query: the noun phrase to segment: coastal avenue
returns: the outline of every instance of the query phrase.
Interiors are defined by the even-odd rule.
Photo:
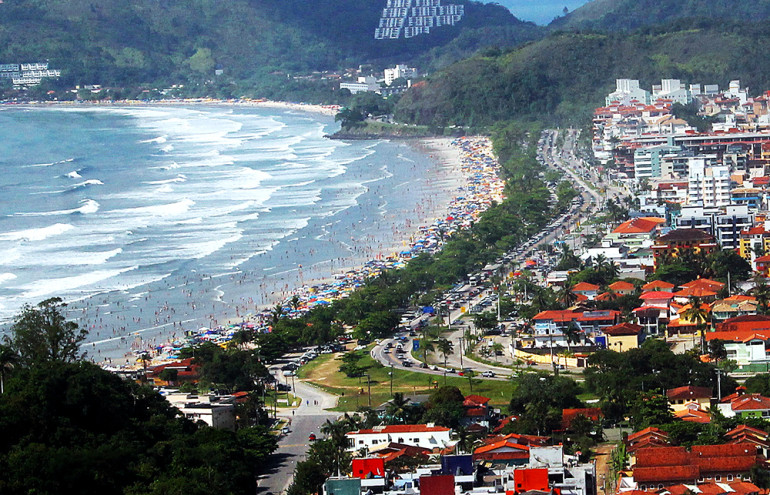
[[[542,164],[565,173],[583,198],[583,206],[573,213],[568,213],[558,218],[536,236],[537,241],[514,258],[510,265],[505,267],[505,271],[514,271],[523,269],[525,260],[538,248],[559,239],[561,232],[574,227],[577,220],[584,224],[584,219],[591,218],[602,209],[604,198],[594,188],[605,188],[608,196],[614,198],[622,195],[623,191],[605,182],[594,170],[584,166],[581,160],[577,159],[577,132],[569,129],[565,134],[563,147],[557,150],[555,144],[560,131],[545,131],[542,137],[543,149],[537,154]],[[511,368],[490,365],[476,361],[466,356],[459,356],[465,330],[472,327],[472,321],[462,321],[463,312],[459,309],[450,312],[449,319],[452,325],[452,331],[442,335],[455,344],[456,352],[447,356],[446,367],[455,369],[472,368],[476,374],[476,378],[482,379],[480,372],[491,371],[499,376],[490,379],[502,380],[510,376]],[[385,366],[403,369],[402,360],[411,362],[410,371],[444,376],[444,369],[420,368],[420,362],[411,355],[411,339],[402,343],[405,351],[403,359],[397,359],[385,349],[389,342],[395,346],[397,341],[392,339],[385,339],[373,348],[372,356]],[[471,307],[487,297],[492,295],[494,291],[489,287],[468,300],[467,307]],[[578,248],[583,238],[574,238],[573,248]],[[596,187],[589,187],[586,180]],[[551,368],[541,366],[545,371]]]
[[[279,440],[279,446],[268,469],[260,478],[257,493],[279,495],[289,486],[297,462],[302,461],[309,445],[308,437],[312,433],[319,434],[320,427],[327,419],[334,420],[340,415],[326,410],[335,406],[337,398],[299,380],[295,380],[295,394],[302,398],[302,403],[293,413],[289,410],[278,411],[280,416],[291,420],[290,432]],[[576,157],[577,135],[575,131],[567,131],[562,150],[554,149],[558,131],[545,131],[543,139],[543,148],[539,155],[542,163],[565,172],[571,179],[583,198],[583,205],[571,214],[566,214],[555,220],[544,230],[536,236],[537,241],[522,251],[506,269],[516,270],[522,268],[525,260],[540,246],[556,239],[561,231],[573,227],[576,220],[591,217],[601,209],[603,197],[586,183],[580,174],[584,174],[590,182],[599,187],[607,187],[613,198],[620,195],[621,191],[603,183],[602,179],[594,171],[586,169]],[[472,367],[475,372],[493,371],[499,376],[488,379],[506,380],[511,372],[510,368],[497,367],[478,362],[464,356],[460,357],[459,352],[447,356],[447,368]],[[397,343],[392,339],[385,339],[372,349],[372,356],[385,366],[403,369],[402,361],[383,351],[388,342]],[[450,311],[450,320],[453,324],[452,331],[444,335],[452,342],[459,343],[464,331],[471,323],[461,322],[462,310]],[[411,356],[411,340],[406,340],[404,359],[412,363],[408,371],[439,375],[444,375],[443,369],[419,368],[419,362]],[[493,290],[487,289],[468,301],[469,307],[490,295]],[[270,369],[280,375],[280,364]],[[475,378],[483,378],[477,374]]]

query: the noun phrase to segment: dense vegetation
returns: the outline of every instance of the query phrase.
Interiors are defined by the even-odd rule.
[[[151,388],[127,381],[81,359],[77,346],[84,336],[75,324],[63,320],[61,300],[51,299],[35,307],[26,307],[12,328],[12,337],[0,346],[0,454],[0,492],[4,494],[116,493],[135,494],[167,494],[244,493],[253,492],[258,468],[275,448],[275,438],[262,426],[245,425],[236,432],[218,430],[179,417],[179,412]]]
[[[309,3],[298,0],[233,0],[226,2],[211,0],[138,0],[130,2],[115,0],[6,0],[0,7],[0,63],[49,60],[52,67],[64,70],[60,85],[97,84],[108,86],[167,85],[183,83],[194,86],[214,78],[214,69],[223,69],[224,73],[205,89],[197,91],[219,95],[288,96],[288,92],[313,95],[317,101],[330,94],[303,80],[293,80],[288,75],[344,68],[366,63],[420,62],[422,68],[428,70],[433,63],[448,63],[470,55],[478,48],[493,45],[507,46],[539,36],[542,28],[518,20],[502,7],[463,0],[456,1],[466,5],[466,16],[458,26],[437,29],[429,35],[403,40],[376,40],[372,37],[385,1],[319,0]]]
[[[647,28],[630,33],[558,32],[542,40],[496,55],[492,53],[481,54],[448,67],[417,84],[401,98],[395,110],[398,120],[442,127],[450,125],[482,126],[513,118],[520,118],[551,122],[571,123],[587,121],[594,108],[603,104],[605,96],[614,89],[616,78],[637,78],[648,89],[663,78],[679,78],[685,82],[726,85],[732,79],[740,79],[742,84],[758,90],[770,87],[770,71],[767,63],[770,44],[770,27],[765,23],[732,22],[720,20],[682,20],[666,25]]]
[[[696,17],[735,20],[757,20],[770,18],[770,1],[766,0],[593,0],[563,17],[557,18],[550,24],[550,28],[626,30],[648,25],[664,23],[675,19]]]

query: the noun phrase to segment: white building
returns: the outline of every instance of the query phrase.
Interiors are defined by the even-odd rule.
[[[663,79],[660,85],[653,85],[652,90],[652,96],[653,100],[665,99],[670,100],[674,103],[687,104],[693,101],[693,95],[681,81],[677,79]]]
[[[379,92],[380,88],[379,84],[374,76],[359,76],[356,82],[344,82],[340,83],[340,89],[348,89],[352,94],[356,94],[360,92]]]
[[[641,103],[648,104],[650,103],[650,92],[640,88],[638,80],[626,79],[616,79],[616,90],[608,95],[606,98],[606,106],[610,106],[614,102],[626,105],[635,100]]]
[[[403,78],[407,80],[412,78],[417,77],[417,68],[411,68],[402,64],[398,64],[394,68],[384,69],[384,78],[385,84],[389,86],[392,85],[393,81],[399,78]]]
[[[171,393],[166,395],[167,400],[175,407],[180,410],[181,414],[193,421],[201,421],[214,428],[235,431],[236,425],[235,402],[233,397],[229,396],[199,396],[191,394],[179,393]]]
[[[396,443],[430,449],[442,449],[451,444],[451,429],[429,423],[418,425],[398,425],[378,426],[371,429],[364,429],[350,432],[346,434],[349,441],[348,451],[367,449],[392,443]]]
[[[751,228],[754,224],[754,214],[750,213],[748,205],[729,205],[723,208],[696,206],[691,205],[682,208],[680,213],[674,220],[674,228],[695,228],[703,230],[715,236],[721,247],[725,249],[739,249],[741,231]]]
[[[689,161],[688,188],[688,204],[695,205],[701,205],[705,207],[717,206],[718,207],[730,205],[730,175],[729,168],[725,166],[708,166],[707,161],[712,157],[709,155],[694,157]]]

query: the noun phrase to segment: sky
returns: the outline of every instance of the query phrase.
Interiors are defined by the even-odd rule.
[[[483,0],[489,3],[498,3],[506,7],[518,18],[527,21],[531,21],[543,25],[547,24],[557,16],[562,14],[565,6],[571,11],[588,2],[588,0],[487,0]]]

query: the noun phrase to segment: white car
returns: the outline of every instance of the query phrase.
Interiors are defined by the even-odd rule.
[[[484,377],[491,378],[496,376],[496,374],[492,371],[485,371],[481,373],[481,376]]]

